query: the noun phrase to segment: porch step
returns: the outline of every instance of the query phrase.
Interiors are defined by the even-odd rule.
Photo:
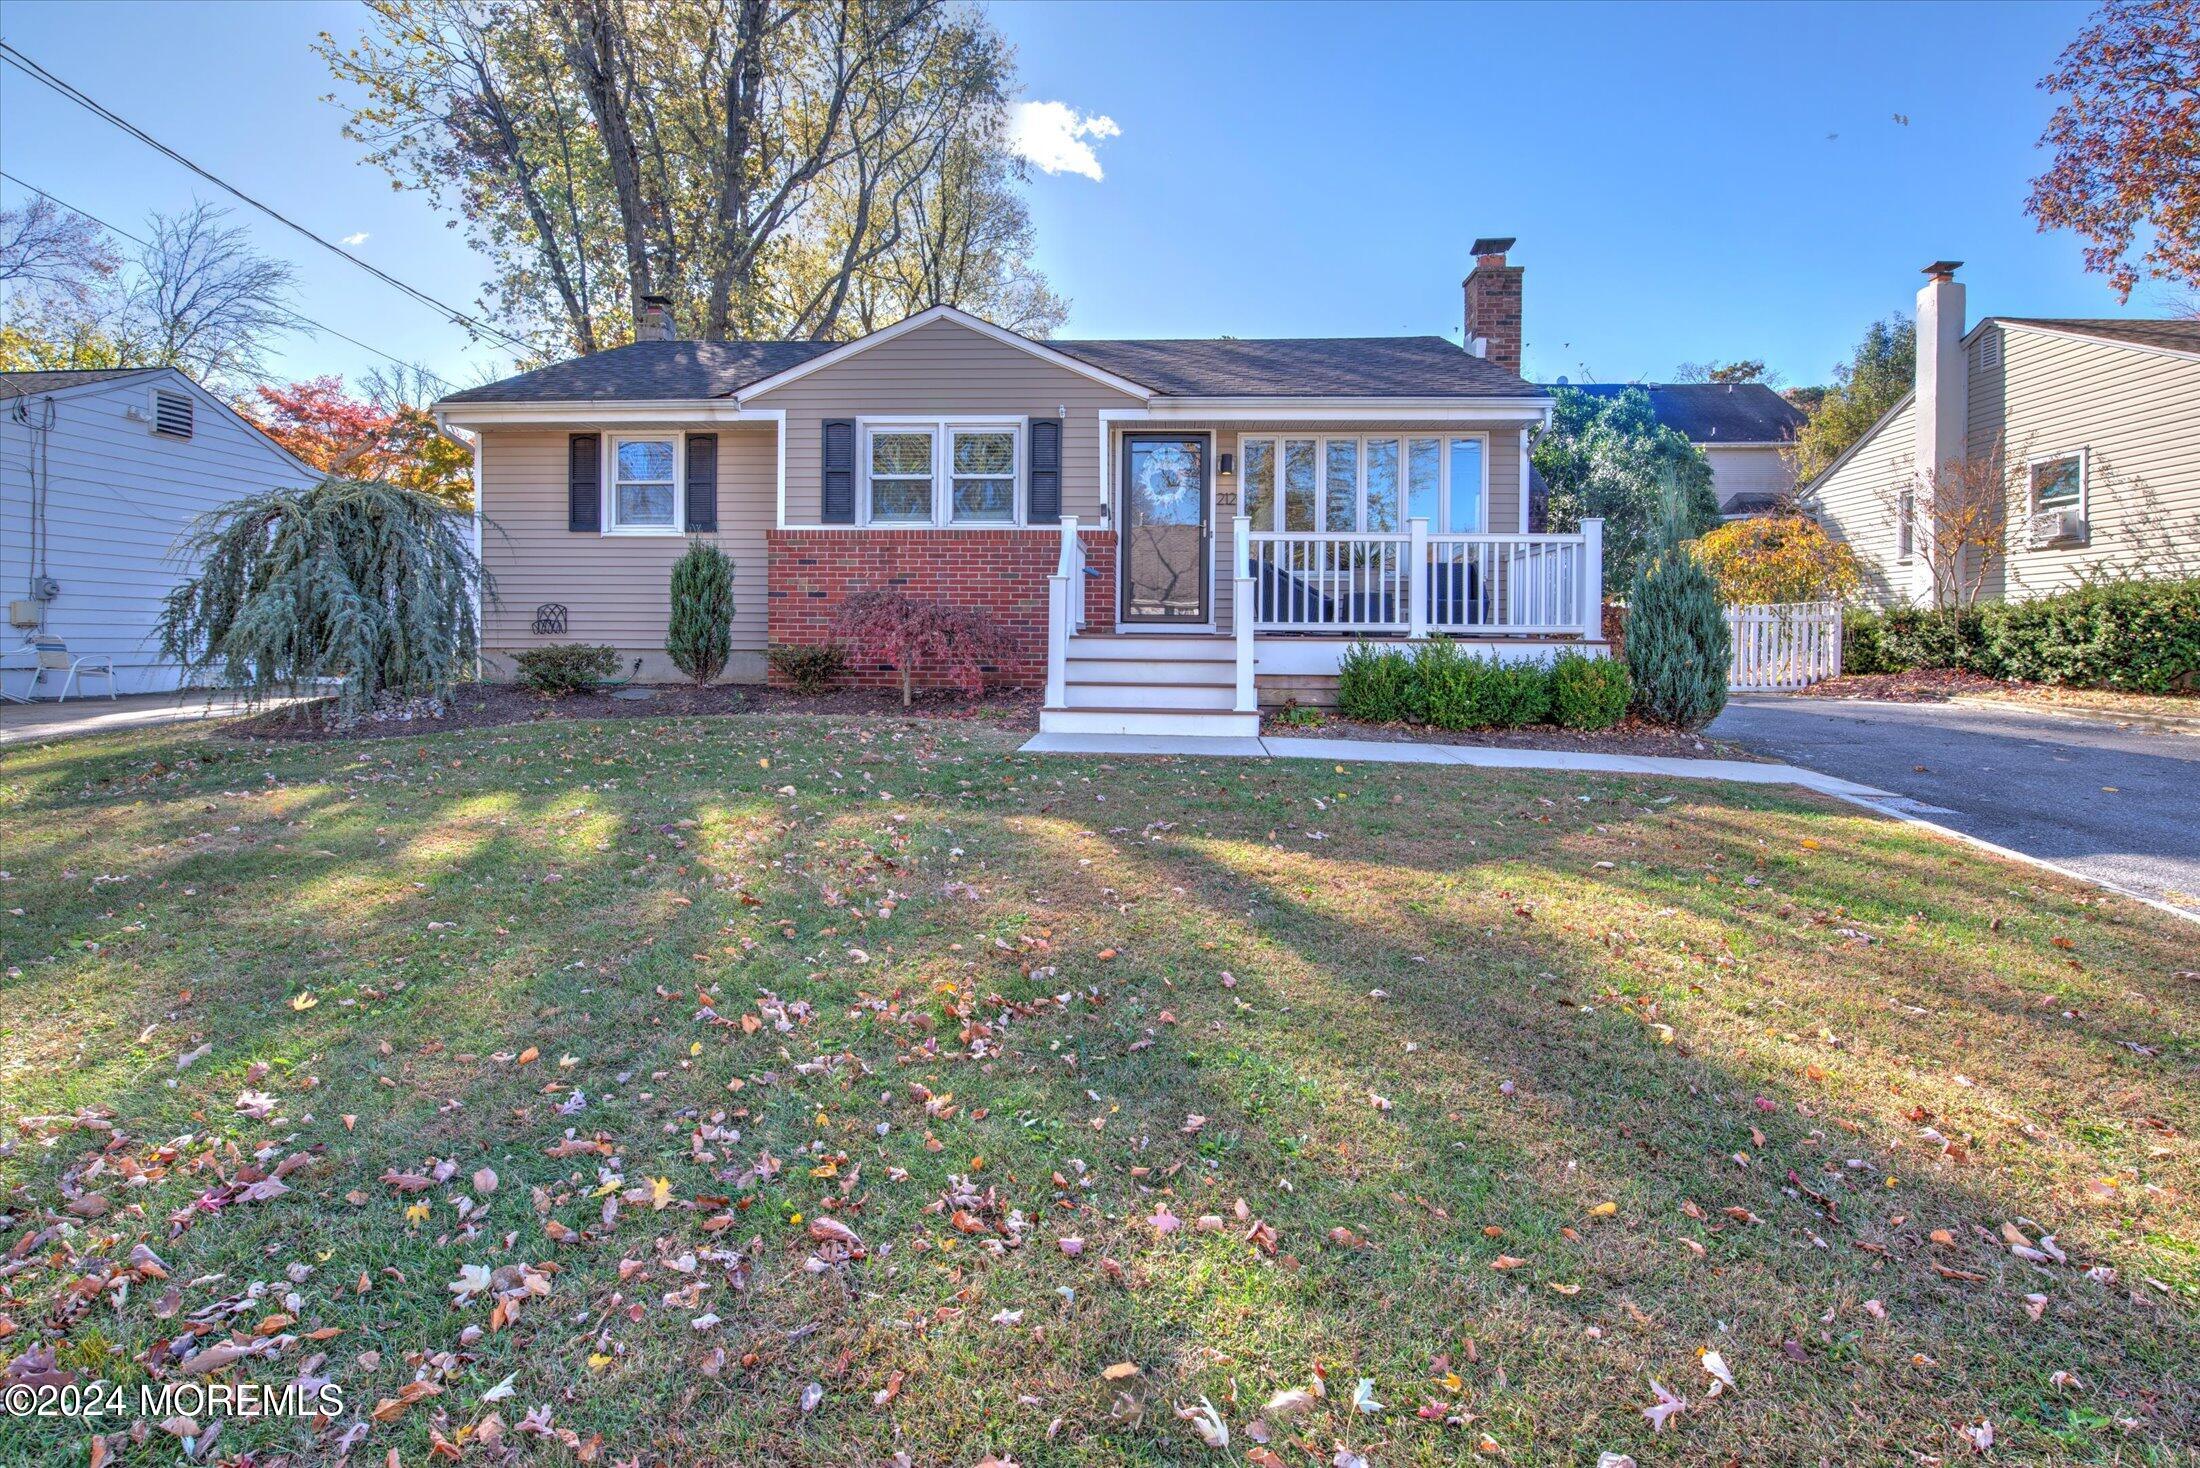
[[[1204,686],[1232,686],[1235,679],[1235,661],[1231,658],[1168,661],[1139,658],[1082,657],[1073,654],[1066,661],[1066,675],[1069,682],[1126,685],[1173,684]]]
[[[1070,638],[1066,651],[1071,659],[1089,656],[1119,658],[1142,658],[1159,662],[1234,656],[1234,641],[1229,637],[1209,634],[1143,635],[1081,634]]]
[[[1043,709],[1040,718],[1041,732],[1073,734],[1169,735],[1227,738],[1258,738],[1260,717],[1255,713],[1240,713],[1227,709],[1164,708],[1128,706],[1091,706]]]
[[[1066,703],[1072,708],[1137,706],[1160,709],[1232,710],[1236,692],[1234,677],[1223,683],[1141,681],[1136,683],[1081,681],[1079,664],[1071,664],[1065,689]]]

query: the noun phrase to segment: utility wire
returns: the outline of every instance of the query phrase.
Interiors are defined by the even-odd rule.
[[[534,347],[442,301],[375,266],[206,169],[57,76],[4,40],[0,40],[0,60],[96,115],[234,197],[476,335],[493,338],[526,355],[534,355]]]
[[[417,362],[411,362],[335,329],[313,318],[292,311],[291,314],[298,322],[380,357],[399,367],[420,373],[440,390],[451,387],[448,380]],[[115,235],[147,248],[153,248],[150,242],[1,168],[0,177],[100,226]]]

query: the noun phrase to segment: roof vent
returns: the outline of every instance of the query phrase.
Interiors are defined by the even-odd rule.
[[[189,394],[165,389],[155,389],[153,393],[153,432],[157,435],[189,440],[193,436],[195,403]]]

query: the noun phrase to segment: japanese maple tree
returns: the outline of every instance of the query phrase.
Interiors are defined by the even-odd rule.
[[[471,450],[443,433],[425,409],[402,401],[393,404],[347,395],[340,376],[330,375],[279,386],[263,385],[240,408],[270,437],[304,462],[338,477],[382,481],[425,493],[457,508],[471,505]]]
[[[2086,239],[2086,269],[2104,274],[2126,301],[2142,275],[2200,290],[2200,0],[2110,0],[2090,17],[2041,85],[2062,97],[2039,143],[2054,152],[2053,164],[2035,182],[2025,207],[2043,230],[2067,227]],[[2133,260],[2142,227],[2147,231],[2144,251]]]
[[[980,609],[916,598],[889,590],[871,590],[852,595],[843,602],[835,618],[834,634],[850,646],[857,660],[886,663],[899,673],[903,705],[911,703],[914,676],[921,669],[933,667],[951,684],[973,695],[983,690],[985,668],[1008,657],[1014,649],[1011,639],[992,617]]]

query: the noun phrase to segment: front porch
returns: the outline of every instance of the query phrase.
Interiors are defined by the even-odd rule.
[[[1105,632],[1089,624],[1086,593],[1094,579],[1074,517],[1063,518],[1058,564],[1049,584],[1044,732],[1071,734],[1186,734],[1245,739],[1257,735],[1262,704],[1329,701],[1345,651],[1360,640],[1458,639],[1479,656],[1547,660],[1566,647],[1602,656],[1602,521],[1589,520],[1574,534],[1432,534],[1427,519],[1410,519],[1404,532],[1255,531],[1248,516],[1231,521],[1227,562],[1215,569],[1232,593],[1214,628],[1180,631],[1120,619]]]

